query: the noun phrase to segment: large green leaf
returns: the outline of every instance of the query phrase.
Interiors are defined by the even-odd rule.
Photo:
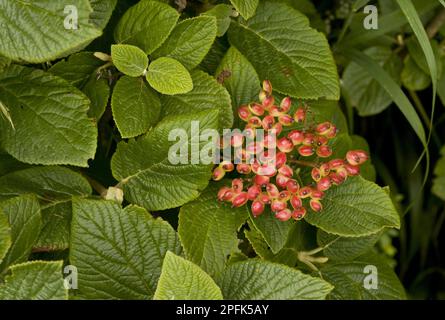
[[[334,288],[329,283],[321,279],[304,274],[300,271],[286,266],[254,259],[250,259],[244,262],[235,263],[229,266],[218,281],[225,299],[246,300],[315,300],[325,299],[326,295]]]
[[[200,112],[207,109],[218,109],[220,114],[219,120],[220,128],[231,128],[233,123],[233,114],[231,105],[230,96],[226,90],[220,85],[209,75],[199,70],[193,70],[191,74],[193,82],[193,90],[185,94],[170,96],[161,96],[162,108],[162,112],[163,116],[169,115],[193,113]]]
[[[157,91],[163,94],[169,95],[182,94],[189,92],[193,89],[193,82],[189,72],[187,70],[182,64],[173,58],[166,57],[162,57],[157,59],[150,64],[146,76],[148,83]]]
[[[111,45],[111,54],[113,63],[119,71],[129,76],[134,77],[142,76],[145,73],[148,66],[148,58],[146,54],[142,50],[135,46],[131,45],[120,44],[118,45]]]
[[[243,18],[248,19],[252,17],[254,15],[257,8],[259,4],[259,0],[229,0],[232,4],[241,15]]]
[[[434,170],[435,178],[433,181],[433,185],[432,190],[433,193],[440,198],[445,201],[445,147],[443,147],[441,151],[442,156],[438,161]]]
[[[162,264],[165,254],[169,250],[177,254],[181,254],[181,247],[177,235],[168,223],[158,219],[154,219],[144,210],[140,208],[130,207],[123,209],[115,202],[100,200],[75,199],[73,203],[73,213],[70,255],[70,262],[78,268],[78,292],[80,297],[91,299],[152,299],[161,271]]]
[[[251,221],[253,226],[260,232],[264,239],[271,249],[273,253],[277,253],[282,249],[286,242],[293,223],[292,221],[283,222],[274,217],[276,215],[267,208],[263,214],[255,218],[251,213],[250,215]]]
[[[96,148],[97,130],[93,122],[87,116],[89,101],[85,95],[62,79],[40,70],[15,65],[11,65],[0,74],[0,95],[2,103],[6,105],[10,111],[14,127],[5,121],[0,121],[0,133],[2,137],[2,147],[9,153],[22,162],[37,164],[67,164],[87,167],[87,160],[94,157]]]
[[[407,55],[404,60],[404,66],[401,75],[402,84],[410,90],[417,91],[423,90],[431,85],[431,79],[428,74],[423,71],[412,58],[410,55]]]
[[[255,70],[248,60],[234,47],[230,47],[217,69],[215,75],[218,81],[223,84],[230,94],[234,111],[237,111],[238,107],[251,102],[257,100],[261,88],[259,78]]]
[[[192,163],[188,160],[182,164],[173,164],[169,159],[169,155],[174,156],[175,152],[169,150],[172,146],[185,143],[188,148],[193,147],[191,156],[195,157],[200,154],[194,152],[194,148],[201,150],[200,147],[208,142],[199,142],[199,132],[192,130],[192,122],[199,122],[199,131],[202,132],[207,129],[218,129],[218,110],[209,110],[190,114],[166,117],[145,136],[136,141],[120,142],[111,162],[113,175],[123,187],[125,198],[132,203],[138,204],[150,210],[160,210],[180,206],[196,198],[207,185],[211,174],[211,164]],[[174,134],[170,140],[168,134],[175,133],[174,129],[181,130],[189,136],[186,141],[177,142]]]
[[[340,261],[328,264],[320,270],[324,279],[334,285],[334,289],[328,296],[329,299],[355,300],[359,299],[368,300],[383,300],[404,299],[406,298],[403,286],[392,269],[387,264],[384,258],[372,253],[368,253],[359,257],[352,261]],[[366,277],[370,275],[368,270],[369,266],[376,268],[377,289],[370,288],[368,289],[365,287]]]
[[[111,103],[113,116],[122,138],[130,138],[140,135],[144,133],[157,122],[160,112],[161,104],[156,92],[147,85],[142,78],[134,78],[127,76],[120,78],[114,88]]]
[[[222,296],[220,288],[215,283],[213,279],[195,264],[168,251],[165,256],[162,268],[162,271],[154,297],[155,300],[221,300]]]
[[[262,1],[259,5],[255,16],[243,24],[233,22],[229,30],[229,38],[231,43],[251,62],[262,79],[270,79],[275,89],[281,93],[305,99],[325,97],[336,101],[339,97],[339,84],[336,67],[326,37],[310,27],[308,19],[302,14],[285,4]]]
[[[317,241],[320,246],[325,247],[323,251],[324,256],[325,256],[332,260],[339,261],[346,261],[354,259],[363,254],[371,250],[372,248],[381,236],[383,232],[379,232],[368,236],[360,237],[343,237],[327,233],[319,229],[317,233]]]
[[[231,5],[225,4],[217,4],[209,10],[202,13],[202,15],[215,17],[216,18],[217,28],[217,35],[218,37],[222,37],[227,31],[230,25],[231,20],[231,16],[233,12],[233,9]]]
[[[72,195],[86,196],[92,193],[91,187],[86,179],[79,174],[67,168],[54,166],[46,167],[33,167],[20,170],[10,173],[0,177],[0,200],[9,198],[28,193],[35,193],[41,200],[50,201],[64,199],[70,199]]]
[[[89,0],[90,3],[93,10],[92,14],[90,15],[90,19],[98,28],[103,29],[104,29],[108,22],[116,5],[117,1],[118,0]]]
[[[386,227],[400,227],[400,219],[388,193],[377,185],[360,177],[349,177],[345,183],[337,187],[332,188],[328,191],[323,199],[324,209],[320,213],[309,212],[305,218],[307,222],[322,229],[326,232],[342,236],[356,237],[370,235],[375,233]]]
[[[125,43],[134,45],[140,48],[149,54],[155,50],[165,41],[178,20],[179,15],[173,8],[168,5],[157,1],[143,0],[125,12],[118,24],[115,30],[114,36],[117,43]]]
[[[184,20],[177,24],[171,33],[169,37],[163,44],[163,45],[152,54],[153,58],[157,58],[165,56],[175,59],[188,69],[190,70],[197,66],[202,61],[209,50],[215,39],[217,30],[216,18],[209,16],[200,16],[193,18]]]
[[[11,244],[11,228],[9,224],[8,217],[0,211],[0,263],[2,262],[4,257],[8,251],[9,248]]]
[[[2,40],[0,44],[0,54],[17,61],[25,61],[34,63],[38,63],[53,60],[59,57],[65,56],[84,47],[95,38],[101,35],[101,31],[94,26],[89,20],[92,9],[88,0],[79,0],[75,2],[75,8],[77,12],[77,29],[65,29],[63,22],[69,20],[70,9],[74,6],[72,0],[65,0],[55,1],[51,0],[27,1],[11,0],[13,1],[0,1],[0,37]]]
[[[346,67],[343,76],[343,81],[344,87],[348,94],[352,104],[358,109],[360,116],[365,116],[377,114],[385,109],[392,103],[392,99],[382,86],[369,74],[360,66],[353,62]],[[400,59],[397,55],[393,53],[391,49],[386,47],[372,47],[363,51],[381,65],[396,82],[400,84],[400,73],[402,68],[402,64]]]
[[[0,202],[0,214],[5,214],[8,218],[9,224],[11,227],[11,236],[12,244],[0,267],[0,273],[6,269],[10,265],[26,261],[39,234],[41,226],[41,216],[39,203],[36,197],[32,195],[24,195]]]
[[[181,207],[179,215],[179,223],[178,232],[187,258],[198,265],[209,274],[214,276],[220,273],[224,268],[228,256],[233,252],[237,250],[238,243],[237,232],[246,220],[249,215],[245,207],[239,208],[231,208],[230,205],[217,201],[216,197],[220,184],[212,184],[204,191],[198,199]]]
[[[33,261],[12,266],[10,269],[12,273],[5,278],[5,283],[0,285],[0,300],[68,300],[68,293],[64,286],[64,280],[62,276],[62,269],[63,261]]]

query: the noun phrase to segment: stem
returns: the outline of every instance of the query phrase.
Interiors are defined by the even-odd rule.
[[[300,166],[313,167],[311,168],[317,167],[317,164],[313,162],[301,160],[291,159],[290,158],[289,162],[295,164],[302,165]]]
[[[439,11],[439,12],[431,21],[427,27],[426,31],[428,36],[430,39],[434,37],[438,32],[442,26],[445,22],[445,8]]]
[[[106,189],[102,184],[90,177],[86,175],[83,176],[88,180],[88,181],[92,187],[98,194],[102,196],[106,195],[107,191],[107,187]]]

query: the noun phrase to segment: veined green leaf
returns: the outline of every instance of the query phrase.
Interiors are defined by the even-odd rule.
[[[136,77],[144,75],[148,66],[148,58],[146,54],[142,50],[135,46],[122,44],[117,45],[111,45],[111,54],[113,63],[119,71],[127,75],[132,77]]]
[[[189,92],[193,89],[193,82],[189,72],[187,70],[181,63],[174,59],[166,57],[162,57],[157,59],[150,64],[146,76],[148,83],[157,91],[163,94],[169,95],[182,94]]]
[[[248,19],[252,17],[255,13],[260,1],[258,0],[229,0],[232,4],[241,15],[241,16],[247,20]]]
[[[0,212],[0,265],[8,251],[11,244],[11,228],[9,224],[8,217],[2,212]]]
[[[154,300],[222,300],[222,296],[220,288],[215,283],[213,279],[195,264],[168,251],[165,256],[160,277],[156,291],[154,295]]]

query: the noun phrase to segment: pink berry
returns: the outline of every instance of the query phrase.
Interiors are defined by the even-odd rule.
[[[277,219],[284,222],[284,221],[288,221],[292,216],[292,212],[288,209],[284,209],[276,213],[275,216]]]

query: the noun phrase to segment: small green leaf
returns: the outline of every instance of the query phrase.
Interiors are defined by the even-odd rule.
[[[255,259],[250,259],[243,262],[235,263],[229,266],[217,282],[220,286],[225,299],[242,300],[323,300],[333,288],[329,283],[321,279],[304,274],[301,271],[282,265]]]
[[[73,215],[70,252],[70,262],[78,268],[78,291],[79,297],[90,299],[152,299],[160,275],[163,259],[168,250],[177,254],[181,254],[181,247],[177,235],[168,223],[158,219],[154,219],[142,208],[129,207],[129,209],[123,209],[116,203],[111,201],[97,200],[75,199],[73,203]]]
[[[41,226],[41,216],[39,203],[36,197],[32,195],[24,195],[0,202],[0,214],[5,214],[8,218],[11,229],[11,236],[12,244],[0,267],[0,272],[6,270],[9,265],[26,261],[39,234]]]
[[[101,35],[101,31],[93,24],[89,20],[92,9],[88,0],[79,0],[75,2],[75,8],[71,0],[42,0],[38,1],[0,1],[0,39],[5,40],[0,43],[0,54],[17,61],[25,61],[33,63],[38,63],[53,60],[79,50]],[[72,28],[66,28],[64,22],[68,21],[70,16],[73,17],[74,9],[77,17],[77,28],[72,24],[67,26]]]
[[[199,193],[206,187],[211,176],[211,169],[213,165],[200,162],[198,151],[210,141],[200,141],[200,133],[207,129],[218,129],[218,110],[209,110],[195,113],[166,117],[145,136],[136,141],[122,142],[118,144],[117,150],[113,156],[111,164],[113,175],[123,186],[124,196],[129,202],[140,205],[150,210],[161,210],[180,206],[198,197]],[[186,145],[188,151],[183,163],[180,156],[176,157],[178,151],[176,147]],[[199,123],[199,130],[192,130],[192,122]],[[171,132],[182,134],[169,137]],[[174,157],[173,161],[168,159]]]
[[[11,228],[8,221],[8,217],[2,212],[0,212],[0,265],[8,250],[11,245]]]
[[[111,45],[111,54],[113,63],[119,71],[129,76],[134,77],[142,76],[145,73],[148,66],[148,57],[142,50],[135,46],[131,45],[117,44],[119,45]]]
[[[217,27],[217,35],[218,37],[222,37],[227,31],[230,25],[231,21],[231,16],[233,12],[232,6],[224,4],[217,4],[217,5],[213,7],[209,10],[201,14],[203,15],[216,17]]]
[[[310,212],[305,217],[306,221],[313,225],[318,227],[326,232],[342,236],[352,237],[365,236],[373,234],[387,227],[400,227],[400,219],[388,193],[377,185],[360,177],[350,177],[344,184],[332,188],[328,191],[323,199],[324,208],[322,212],[318,213]]]
[[[428,74],[423,71],[411,57],[410,55],[407,55],[404,60],[404,66],[401,74],[402,84],[410,90],[417,91],[423,90],[431,85],[431,79]]]
[[[113,116],[122,138],[131,138],[143,134],[156,123],[159,117],[161,105],[158,97],[154,90],[147,86],[142,78],[134,78],[127,76],[120,78],[114,88],[111,103]]]
[[[146,54],[150,54],[160,46],[165,41],[177,22],[179,15],[173,8],[168,5],[157,1],[143,0],[126,11],[120,20],[114,32],[114,36],[117,43],[123,43],[135,45],[143,50]]]
[[[2,102],[9,108],[15,129],[8,125],[3,125],[0,121],[0,131],[2,135],[2,147],[10,154],[22,162],[34,164],[66,164],[86,167],[88,159],[93,158],[96,150],[97,129],[94,123],[87,116],[90,101],[84,94],[64,80],[41,70],[15,65],[11,65],[0,74],[0,94]]]
[[[257,8],[259,4],[259,0],[229,0],[232,4],[241,15],[242,17],[246,19],[246,20],[250,18],[254,15]]]
[[[217,184],[212,184],[203,192],[199,198],[181,207],[179,215],[179,223],[178,232],[187,258],[198,265],[209,274],[214,276],[220,273],[224,268],[228,257],[232,252],[236,251],[238,243],[237,232],[249,216],[246,207],[238,208],[232,208],[228,205],[217,200],[216,196],[221,185]]]
[[[334,290],[328,295],[328,299],[356,300],[358,299],[367,300],[383,300],[406,299],[405,290],[393,270],[387,264],[384,258],[372,253],[368,253],[350,261],[341,261],[329,263],[320,270],[324,279],[334,285]],[[370,272],[375,268],[377,272],[373,281],[377,288],[366,288],[364,283],[368,284],[366,277],[371,276]]]
[[[232,22],[229,32],[229,40],[252,64],[262,80],[267,79],[271,81],[278,92],[303,99],[317,99],[323,97],[337,101],[339,97],[339,82],[335,63],[327,41],[324,35],[311,28],[307,17],[285,4],[268,1],[261,1],[255,15],[244,24]]]
[[[434,171],[435,177],[433,181],[432,193],[439,197],[441,199],[445,201],[445,147],[443,147],[441,151],[441,153],[442,157],[439,159],[437,163]]]
[[[204,72],[197,70],[191,72],[193,84],[193,89],[189,93],[161,97],[162,110],[163,116],[181,114],[194,113],[206,110],[215,109],[219,110],[220,115],[219,120],[220,128],[224,129],[232,127],[234,118],[233,115],[230,97],[227,91],[210,76]]]
[[[10,268],[11,272],[5,279],[5,283],[0,285],[0,300],[68,300],[68,293],[64,286],[64,280],[62,276],[62,269],[63,261],[33,261],[15,265]]]
[[[174,59],[166,57],[162,57],[152,62],[149,66],[146,78],[151,86],[160,93],[170,95],[187,93],[193,89],[193,82],[189,72],[187,70],[181,63]]]
[[[215,17],[205,16],[200,16],[184,20],[178,23],[171,33],[168,39],[164,42],[162,46],[151,55],[155,59],[163,56],[172,58],[180,62],[185,67],[190,70],[197,66],[204,59],[215,39],[217,29]]]
[[[196,265],[168,251],[165,256],[162,268],[162,271],[154,297],[155,300],[222,300],[222,296],[220,288],[215,283],[212,278]]]

